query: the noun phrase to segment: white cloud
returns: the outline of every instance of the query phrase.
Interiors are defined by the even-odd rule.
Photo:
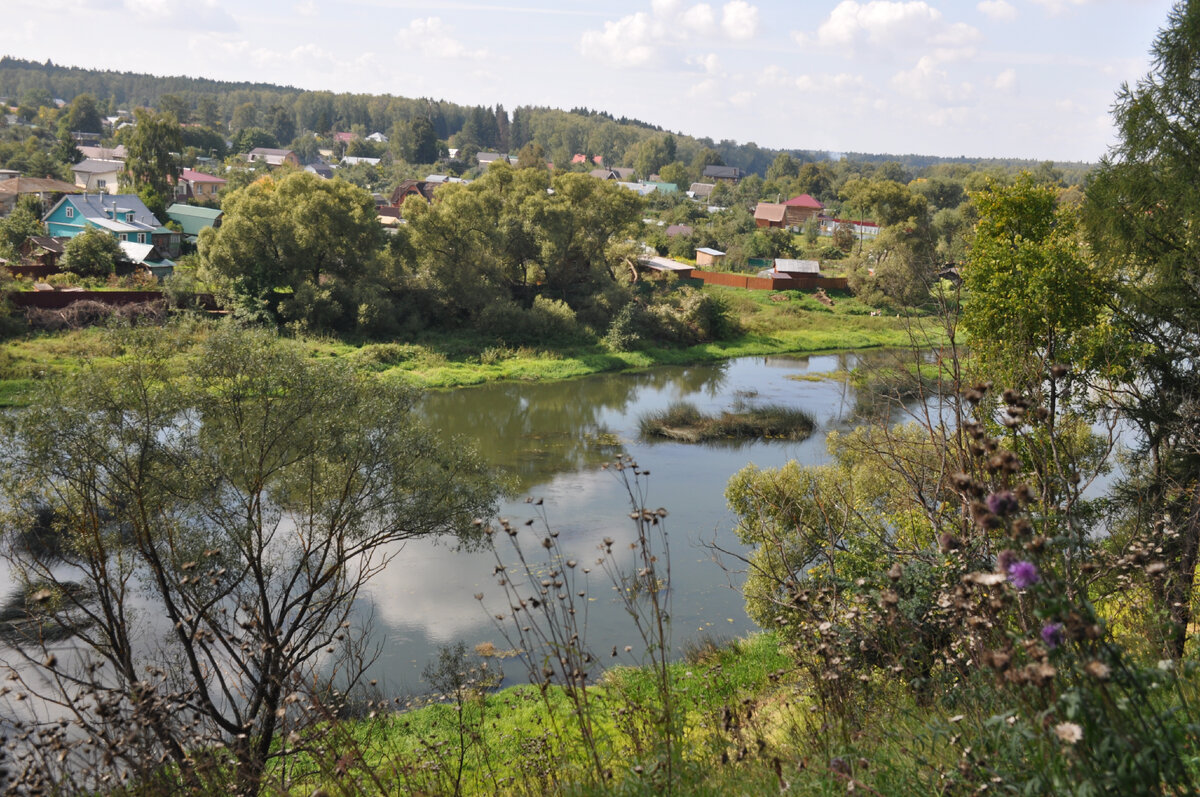
[[[877,50],[905,50],[937,48],[939,58],[943,60],[969,54],[970,48],[980,37],[979,30],[965,23],[951,23],[945,20],[941,12],[922,0],[895,2],[888,0],[873,0],[862,4],[854,0],[842,0],[813,34],[795,33],[794,38],[803,45],[813,43],[824,47],[850,49],[865,45]]]
[[[743,41],[753,38],[757,32],[759,20],[759,13],[757,7],[751,5],[743,0],[734,0],[723,7],[721,28],[732,40]]]
[[[134,17],[134,23],[148,23],[163,26],[177,26],[192,30],[230,32],[238,29],[237,21],[213,0],[124,0],[125,10]]]
[[[1072,8],[1078,8],[1095,2],[1095,0],[1033,0],[1038,4],[1043,6],[1052,14],[1060,14]]]
[[[1017,9],[1005,0],[983,0],[976,5],[978,10],[990,19],[994,21],[1011,21],[1017,18]]]
[[[315,0],[306,0],[295,5],[294,10],[298,15],[306,17],[316,17],[318,10]]]
[[[720,60],[715,53],[710,53],[700,56],[692,56],[687,59],[687,64],[698,66],[708,75],[718,75],[721,71],[721,65]]]
[[[662,55],[666,48],[721,37],[731,41],[746,41],[756,34],[758,26],[758,9],[744,0],[733,0],[722,7],[719,24],[716,9],[706,2],[688,6],[681,0],[652,0],[649,12],[641,11],[604,23],[602,29],[585,31],[581,36],[579,49],[584,56],[622,67],[644,66]]]
[[[478,60],[488,57],[487,49],[471,49],[452,36],[453,30],[436,16],[411,21],[408,27],[398,32],[395,39],[399,45],[416,51],[426,58],[449,60]]]
[[[993,87],[997,90],[1009,94],[1016,94],[1018,86],[1016,71],[1011,68],[1003,70],[993,81]]]
[[[966,82],[956,83],[952,81],[947,72],[939,68],[938,60],[929,56],[923,56],[912,69],[899,72],[892,77],[890,83],[897,92],[912,99],[941,106],[961,105],[971,100],[974,92],[972,85]]]
[[[656,25],[650,15],[640,12],[613,22],[607,20],[602,31],[588,31],[583,34],[580,44],[582,54],[617,66],[632,67],[645,65],[655,57],[656,51],[651,43],[657,38]]]

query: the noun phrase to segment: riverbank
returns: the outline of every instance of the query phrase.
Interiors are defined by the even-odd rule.
[[[872,315],[850,299],[833,308],[809,309],[810,297],[785,292],[752,296],[731,289],[709,288],[722,294],[737,315],[743,333],[732,339],[686,347],[651,347],[625,352],[608,351],[600,344],[557,346],[508,346],[495,340],[468,333],[431,335],[395,342],[353,342],[329,338],[297,336],[295,342],[316,359],[340,360],[418,388],[452,388],[501,381],[556,381],[609,372],[712,362],[740,357],[824,352],[929,345],[939,332],[929,317]],[[0,353],[0,406],[22,406],[35,382],[75,371],[84,363],[121,356],[102,328],[71,331],[32,333],[7,341]],[[217,321],[184,318],[171,323],[164,334],[176,335],[181,358],[206,337]]]

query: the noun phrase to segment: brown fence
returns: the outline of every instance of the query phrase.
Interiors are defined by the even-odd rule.
[[[754,290],[814,290],[818,289],[835,290],[844,290],[848,287],[846,278],[836,278],[820,276],[786,277],[773,277],[765,278],[719,272],[711,272],[694,269],[689,273],[691,278],[700,280],[707,284]]]

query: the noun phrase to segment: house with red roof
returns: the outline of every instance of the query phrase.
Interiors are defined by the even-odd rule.
[[[823,204],[808,194],[803,194],[792,198],[783,203],[785,210],[783,224],[787,227],[802,227],[808,219],[819,217],[824,208]]]
[[[214,203],[218,201],[218,195],[227,183],[225,179],[190,169],[183,169],[178,182],[175,187],[175,197],[177,202],[182,202],[188,200],[195,200]]]

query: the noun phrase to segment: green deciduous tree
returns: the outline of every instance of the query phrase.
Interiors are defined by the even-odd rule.
[[[11,259],[15,258],[21,245],[28,237],[45,235],[46,231],[38,215],[27,207],[18,205],[9,215],[0,220],[0,258]]]
[[[1107,293],[1104,282],[1083,252],[1074,210],[1058,207],[1054,187],[1036,184],[1031,174],[1023,174],[1012,186],[995,185],[971,196],[979,217],[963,274],[965,293],[961,324],[969,335],[971,348],[988,377],[1013,388],[1038,391],[1052,365],[1068,363],[1075,369],[1086,369],[1093,365],[1103,331],[1102,312]]]
[[[295,171],[278,178],[269,175],[223,197],[224,218],[220,228],[204,230],[199,241],[199,253],[207,268],[231,281],[239,294],[254,298],[290,302],[280,307],[284,317],[311,322],[314,327],[354,326],[354,306],[347,295],[335,295],[370,278],[375,259],[383,245],[383,235],[371,194],[340,179],[324,180],[311,173]],[[313,315],[295,303],[310,299],[326,307]],[[291,291],[290,301],[274,295],[276,291]]]
[[[158,216],[165,210],[167,198],[171,197],[181,172],[179,156],[183,149],[182,130],[174,115],[168,112],[157,113],[148,109],[135,109],[135,126],[126,143],[127,153],[124,179],[145,200],[148,196],[158,198],[154,204],[147,202],[148,208]]]
[[[1200,183],[1200,93],[1195,77],[1200,70],[1200,3],[1179,2],[1153,45],[1153,70],[1135,85],[1123,85],[1113,109],[1119,138],[1087,189],[1084,217],[1089,241],[1098,259],[1110,269],[1117,283],[1114,326],[1130,339],[1133,349],[1122,391],[1114,395],[1125,416],[1138,426],[1144,445],[1136,477],[1129,485],[1155,523],[1145,543],[1162,551],[1170,564],[1170,577],[1159,582],[1155,592],[1171,624],[1166,648],[1172,656],[1183,655],[1193,621],[1195,573],[1200,554],[1200,329],[1200,242],[1194,232],[1200,224],[1200,199],[1194,187]]]
[[[69,105],[64,115],[60,120],[60,129],[69,132],[85,132],[99,134],[103,132],[103,121],[95,98],[90,94],[84,93],[76,96]]]
[[[364,632],[351,610],[364,585],[398,555],[403,540],[446,533],[470,540],[473,518],[489,514],[495,494],[487,469],[464,446],[436,438],[416,421],[413,394],[329,363],[318,363],[271,335],[229,328],[215,334],[185,371],[171,367],[175,341],[170,330],[123,334],[115,343],[126,354],[118,365],[88,367],[75,378],[48,386],[29,411],[6,417],[4,503],[7,525],[39,535],[40,545],[7,544],[22,593],[19,623],[4,621],[2,640],[27,661],[25,685],[87,731],[90,747],[64,745],[63,756],[79,756],[57,785],[68,792],[86,791],[87,766],[126,770],[144,793],[258,793],[269,786],[272,760],[288,755],[297,738],[325,718],[315,706],[331,699],[328,666],[355,684],[364,663],[350,655]]]
[[[96,228],[87,228],[72,238],[67,242],[61,263],[64,269],[83,276],[94,277],[103,277],[115,273],[116,264],[124,255],[114,236]]]

